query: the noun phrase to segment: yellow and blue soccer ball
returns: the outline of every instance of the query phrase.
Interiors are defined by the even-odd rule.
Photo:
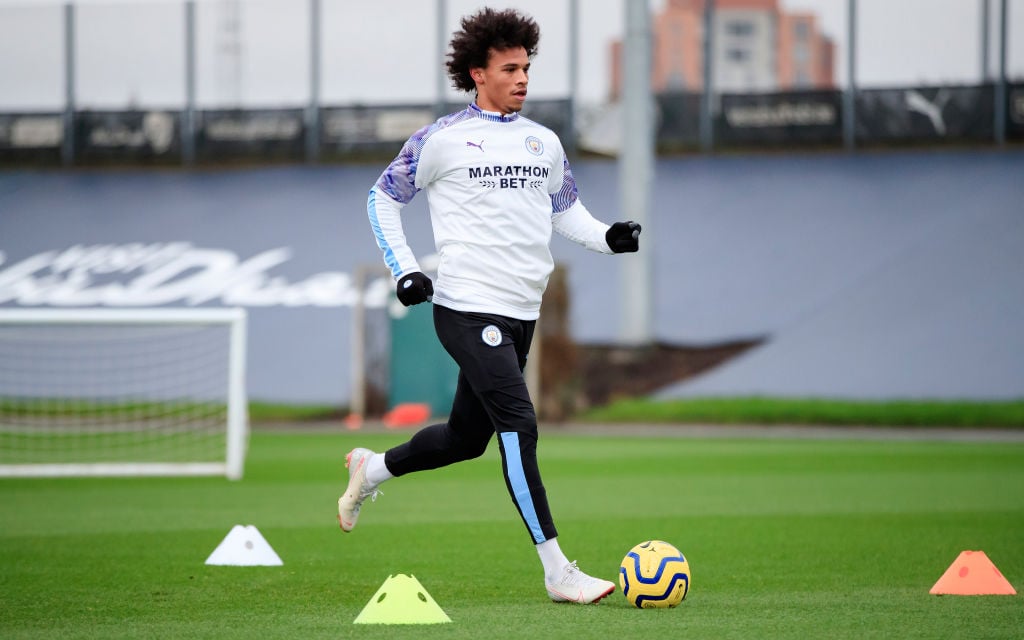
[[[624,558],[620,567],[620,585],[624,596],[633,605],[639,608],[667,608],[674,607],[681,603],[688,593],[690,585],[690,568],[685,556],[674,546],[661,540],[649,540],[633,547]]]

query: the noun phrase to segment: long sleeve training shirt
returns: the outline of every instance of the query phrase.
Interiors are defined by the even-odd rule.
[[[604,237],[609,226],[593,218],[580,201],[576,185],[559,138],[549,129],[515,113],[507,115],[484,111],[474,104],[464,110],[442,118],[416,132],[370,190],[367,206],[370,223],[394,279],[421,269],[405,238],[400,211],[421,189],[426,192],[439,263],[432,302],[458,311],[491,313],[523,320],[537,319],[543,293],[554,265],[549,247],[552,229],[593,251],[612,254]]]

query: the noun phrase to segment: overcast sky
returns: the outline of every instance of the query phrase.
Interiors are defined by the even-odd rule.
[[[439,67],[434,0],[322,0],[322,102],[326,104],[431,102],[436,98]],[[297,0],[197,0],[197,94],[201,107],[239,103],[248,106],[302,105],[309,99],[308,3]],[[184,104],[184,13],[182,0],[78,0],[76,101],[80,107],[118,108],[133,102],[143,106],[174,108]],[[862,87],[918,84],[977,83],[981,77],[981,0],[858,0],[857,79]],[[61,3],[54,0],[0,0],[0,110],[59,110],[63,104]],[[531,77],[531,94],[536,97],[563,97],[569,85],[568,0],[473,1],[448,0],[446,39],[457,26],[458,18],[486,4],[495,7],[515,6],[537,18],[543,37]],[[624,19],[623,0],[580,0],[579,99],[587,103],[602,102],[608,91],[609,42],[621,36]],[[785,10],[817,13],[824,30],[837,44],[836,77],[843,86],[847,76],[847,0],[779,0]],[[1008,75],[1024,80],[1024,0],[1008,0]],[[991,0],[992,13],[990,69],[994,75],[997,63],[999,0]],[[224,26],[234,3],[241,7],[238,36],[233,40]],[[232,41],[239,45],[236,55],[228,52]],[[656,12],[665,0],[651,0]],[[449,100],[461,95],[448,89]]]

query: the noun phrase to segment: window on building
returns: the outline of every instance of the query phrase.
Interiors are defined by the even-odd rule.
[[[679,69],[673,69],[671,73],[668,76],[666,82],[666,89],[670,90],[679,91],[685,90],[687,88],[685,76]]]
[[[726,33],[735,36],[749,36],[753,34],[755,30],[755,24],[746,20],[730,20],[725,24]]]
[[[746,49],[732,47],[727,49],[726,56],[729,61],[736,62],[744,62],[750,59],[750,52]]]
[[[806,64],[810,58],[810,53],[806,44],[801,44],[794,45],[793,54],[794,59],[797,63]]]
[[[810,25],[805,21],[796,21],[794,28],[794,36],[797,41],[807,41],[810,37]]]

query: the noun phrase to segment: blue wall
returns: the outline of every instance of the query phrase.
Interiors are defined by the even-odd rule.
[[[765,345],[705,376],[664,391],[668,395],[752,393],[854,397],[1024,397],[1024,152],[1015,150],[701,157],[660,160],[643,250],[654,252],[655,334],[666,343],[709,344],[738,338],[765,337]],[[384,166],[344,166],[213,170],[0,172],[0,306],[114,305],[247,306],[250,311],[249,390],[253,398],[278,401],[346,403],[349,395],[350,274],[358,267],[381,262],[365,216],[366,192]],[[609,292],[620,286],[620,265],[632,256],[599,256],[556,237],[551,245],[556,258],[570,269],[572,334],[580,342],[615,342],[620,314]],[[609,161],[578,161],[573,166],[583,201],[596,216],[607,221],[621,218],[617,164]],[[433,252],[425,200],[421,195],[404,213],[407,235],[420,257]],[[32,271],[23,262],[33,257],[51,266]],[[182,271],[158,287],[154,281],[179,267]],[[72,258],[66,250],[84,248]]]

